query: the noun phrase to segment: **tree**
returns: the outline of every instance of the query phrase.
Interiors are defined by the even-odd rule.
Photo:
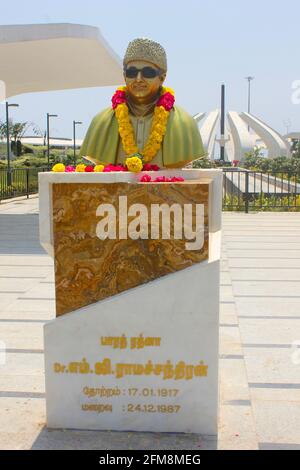
[[[292,158],[300,158],[300,139],[292,139],[291,148],[291,152]]]
[[[258,168],[264,159],[261,152],[262,148],[256,147],[250,152],[246,152],[245,155],[244,164],[243,166],[248,169],[254,168]]]
[[[14,152],[15,152],[17,156],[21,155],[22,148],[21,143],[21,139],[30,128],[32,128],[35,135],[39,135],[39,131],[33,122],[18,122],[14,123],[10,118],[9,120],[9,127],[8,125],[10,140],[11,138],[12,148]],[[7,131],[7,127],[6,122],[0,122],[0,139],[6,139]]]

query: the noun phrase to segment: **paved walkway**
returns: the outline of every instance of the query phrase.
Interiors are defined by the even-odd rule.
[[[221,422],[223,426],[230,426],[231,418],[239,420],[242,435],[242,422],[249,431],[254,426],[252,437],[255,445],[254,437],[259,449],[300,449],[300,349],[296,349],[300,342],[300,213],[271,213],[262,212],[254,214],[223,213],[223,289],[228,289],[228,294],[233,295],[232,303],[222,304],[221,350],[232,357],[225,365],[226,359],[221,359],[221,374],[223,399],[227,400],[226,394],[236,394],[235,399],[231,398],[232,408],[221,407]],[[241,384],[246,377],[247,382],[246,387]]]
[[[300,351],[295,348],[300,339],[300,215],[295,213],[266,213],[252,214],[224,213],[223,222],[224,228],[220,311],[220,416],[218,444],[211,438],[194,435],[74,431],[48,431],[45,426],[45,400],[43,344],[43,325],[54,317],[54,293],[53,262],[40,246],[38,239],[38,198],[0,204],[0,338],[6,345],[6,362],[0,352],[0,449],[197,449],[263,449],[300,448]]]

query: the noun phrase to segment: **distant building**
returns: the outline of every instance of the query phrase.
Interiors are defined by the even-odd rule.
[[[73,139],[69,138],[61,137],[51,137],[50,140],[50,144],[51,148],[55,148],[59,149],[64,148],[68,149],[69,148],[73,148]],[[23,146],[24,145],[41,146],[45,145],[44,137],[32,136],[25,136],[20,139]],[[75,143],[76,147],[76,148],[80,148],[82,144],[83,140],[81,139],[76,139]]]
[[[227,114],[227,120],[225,128],[225,134],[221,140],[218,136],[220,117],[220,110],[217,109],[208,113],[200,113],[194,117],[198,124],[203,143],[210,159],[218,159],[219,157],[217,148],[222,141],[225,146],[225,161],[231,161],[236,160],[243,161],[247,152],[251,152],[255,148],[261,148],[263,155],[270,158],[280,156],[291,156],[291,139],[287,136],[283,136],[260,119],[250,114],[243,112],[229,111]],[[294,134],[299,137],[299,132]]]

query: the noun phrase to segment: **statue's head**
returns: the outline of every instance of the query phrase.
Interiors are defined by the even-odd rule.
[[[165,50],[161,45],[149,39],[143,38],[139,38],[130,42],[126,51],[123,62],[124,70],[124,77],[128,93],[132,100],[140,104],[152,102],[158,94],[161,87],[166,77],[167,69],[167,59]]]

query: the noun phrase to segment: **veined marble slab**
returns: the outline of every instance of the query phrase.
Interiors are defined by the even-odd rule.
[[[56,311],[58,316],[150,281],[208,259],[209,241],[208,210],[210,183],[188,181],[180,183],[160,183],[154,184],[132,183],[54,183],[52,188],[53,196],[53,224],[55,267]],[[186,230],[189,222],[193,231]],[[164,207],[164,214],[156,209]],[[109,238],[101,239],[102,234],[105,238],[110,234]],[[111,218],[107,215],[111,210]]]
[[[87,173],[66,173],[44,172],[39,174],[39,220],[40,242],[49,255],[53,257],[53,236],[52,213],[52,187],[53,183],[93,183],[100,182],[104,183],[123,182],[129,182],[138,183],[141,174],[136,174],[129,172]],[[212,187],[209,202],[209,230],[210,234],[221,231],[222,198],[222,184],[223,174],[221,170],[199,169],[175,169],[173,170],[164,170],[157,172],[146,172],[154,176],[180,176],[189,181],[211,181]]]

